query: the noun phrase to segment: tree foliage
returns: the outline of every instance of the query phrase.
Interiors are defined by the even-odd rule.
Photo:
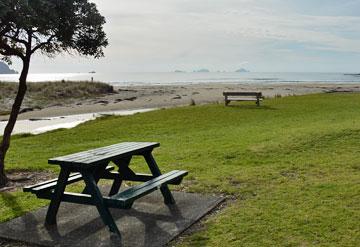
[[[0,186],[6,185],[7,181],[4,168],[5,166],[5,158],[7,151],[10,146],[10,138],[23,100],[27,89],[27,77],[29,70],[31,57],[35,52],[39,51],[46,55],[51,57],[63,52],[71,53],[98,58],[103,56],[103,48],[107,46],[108,42],[103,27],[105,20],[98,11],[95,4],[87,1],[89,0],[0,0],[0,59],[10,64],[12,57],[19,57],[23,62],[23,67],[19,79],[18,91],[0,144]]]
[[[93,56],[97,58],[103,56],[103,49],[108,43],[105,32],[103,31],[104,17],[100,15],[94,3],[91,3],[86,0],[0,0],[0,52],[3,60],[9,62],[11,56],[16,56],[23,59],[28,55],[30,55],[39,50],[44,54],[48,56],[53,56],[61,52],[75,52],[80,55]]]

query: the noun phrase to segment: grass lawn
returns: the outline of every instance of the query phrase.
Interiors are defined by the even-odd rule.
[[[182,246],[359,246],[360,237],[360,94],[321,94],[267,99],[261,107],[243,103],[228,107],[220,105],[189,106],[146,113],[125,117],[108,117],[83,124],[71,130],[60,130],[36,136],[15,136],[7,158],[7,169],[29,169],[34,170],[53,169],[57,172],[57,168],[47,164],[47,158],[125,141],[158,141],[162,146],[155,151],[155,156],[163,172],[175,169],[186,169],[190,174],[185,178],[182,186],[172,187],[192,192],[223,194],[235,199],[221,212],[210,217],[205,221],[201,230],[187,237],[178,244]],[[0,194],[0,221],[5,221],[48,203],[28,193],[16,192]],[[137,159],[133,165],[142,171],[145,167]]]

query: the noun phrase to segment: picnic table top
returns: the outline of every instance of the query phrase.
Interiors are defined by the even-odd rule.
[[[112,145],[95,149],[85,151],[72,154],[49,159],[48,162],[49,164],[64,165],[74,165],[78,166],[89,165],[94,165],[115,159],[119,159],[123,158],[128,157],[135,154],[140,154],[144,152],[150,151],[154,148],[160,146],[160,143],[154,142],[123,142],[116,144]]]

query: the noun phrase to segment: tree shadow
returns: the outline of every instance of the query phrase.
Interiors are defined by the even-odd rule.
[[[21,205],[18,203],[17,198],[16,196],[12,195],[12,193],[5,192],[1,192],[0,195],[1,200],[4,202],[5,206],[6,207],[10,209],[14,215],[22,215],[26,213],[27,211],[23,209]]]
[[[28,221],[22,221],[21,218],[23,217],[19,217],[7,222],[1,224],[10,224],[11,227],[11,223],[12,222],[16,222],[13,224],[17,224],[18,222],[22,222],[25,224],[24,227],[25,229],[33,227],[34,226],[30,223],[36,221],[36,219],[33,215],[32,213],[28,213],[28,210],[24,209],[18,201],[19,198],[15,196],[11,193],[6,192],[2,192],[0,195],[1,200],[5,203],[5,207],[9,208],[16,217],[20,215],[24,215],[24,213],[27,217]],[[11,233],[9,237],[10,238],[6,238],[6,242],[8,242],[11,247],[13,242],[13,244],[19,242],[11,239],[16,239]],[[6,225],[1,227],[1,231],[2,239],[6,234],[7,236],[6,231],[9,227],[9,225]],[[39,245],[32,243],[34,244],[25,245],[28,246],[39,246]],[[35,235],[32,236],[35,238],[40,238],[39,234]],[[12,229],[10,226],[10,231],[14,231]],[[22,244],[18,246],[23,246]],[[19,239],[20,241],[23,239]]]

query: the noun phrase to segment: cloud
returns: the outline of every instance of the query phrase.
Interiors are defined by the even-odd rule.
[[[289,13],[282,13],[275,8],[265,8],[260,6],[252,1],[215,1],[211,4],[207,1],[181,1],[135,1],[125,1],[121,4],[115,4],[119,8],[105,8],[113,14],[109,16],[109,30],[112,38],[126,43],[154,48],[155,43],[159,43],[159,48],[171,43],[168,48],[204,44],[209,46],[219,44],[230,45],[236,41],[243,39],[256,40],[261,42],[271,40],[311,43],[318,46],[326,45],[330,50],[359,52],[358,38],[344,37],[342,33],[360,33],[360,17],[344,16],[334,16],[308,15]],[[101,6],[110,6],[109,1],[105,1]]]
[[[281,53],[283,60],[306,59],[312,56],[319,56],[318,60],[326,61],[330,58],[323,53],[334,54],[334,60],[336,54],[343,53],[349,55],[349,61],[355,59],[360,51],[360,17],[358,13],[349,9],[360,7],[359,1],[343,0],[345,1],[325,0],[314,1],[306,0],[259,0],[255,1],[251,0],[155,0],[151,1],[145,0],[92,0],[97,4],[100,11],[107,19],[105,29],[109,37],[110,45],[105,51],[106,57],[102,60],[94,62],[90,66],[98,66],[105,70],[115,70],[132,71],[145,70],[149,71],[173,70],[173,66],[191,70],[192,67],[205,66],[215,69],[234,69],[245,61],[252,61],[248,66],[263,62],[262,68],[270,68],[278,62],[271,59]],[[59,65],[56,69],[69,70],[75,70],[74,66],[66,65],[75,63],[69,57],[61,57],[56,60]],[[34,69],[55,69],[40,59],[34,61]],[[85,68],[89,60],[82,60]],[[80,62],[77,58],[75,64]]]

